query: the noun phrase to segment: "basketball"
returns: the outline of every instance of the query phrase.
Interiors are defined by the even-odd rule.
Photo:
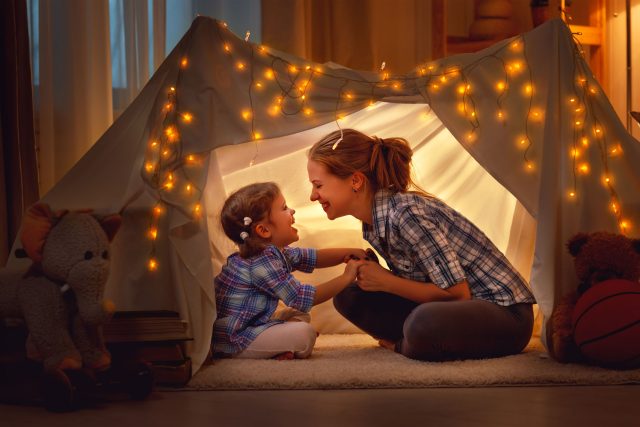
[[[597,284],[585,292],[578,300],[574,308],[572,319],[574,331],[574,340],[584,356],[596,364],[607,367],[624,369],[640,367],[640,283],[621,279],[612,279]]]

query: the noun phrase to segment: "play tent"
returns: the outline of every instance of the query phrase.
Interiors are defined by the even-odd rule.
[[[306,149],[324,134],[349,126],[380,137],[403,136],[413,145],[416,179],[423,187],[464,213],[486,232],[529,280],[543,314],[550,314],[556,295],[576,285],[572,265],[563,245],[577,231],[610,230],[637,236],[640,225],[640,178],[633,165],[640,165],[640,146],[623,127],[598,83],[594,80],[568,28],[558,19],[525,34],[504,41],[484,50],[420,64],[408,75],[395,75],[387,68],[378,73],[353,71],[333,64],[316,64],[238,39],[220,22],[200,16],[130,106],[61,181],[42,199],[54,208],[92,208],[101,213],[121,212],[125,223],[113,242],[112,269],[106,293],[120,310],[170,309],[179,311],[188,322],[194,340],[191,354],[196,371],[207,355],[216,311],[212,279],[233,249],[216,222],[225,195],[248,182],[274,180],[280,184],[290,206],[295,208],[303,246],[364,246],[358,222],[348,217],[329,222],[318,205],[309,201],[310,186],[306,176]],[[314,318],[322,332],[348,332],[350,326],[332,316],[330,303],[319,307]],[[301,278],[317,284],[339,271],[332,270]]]

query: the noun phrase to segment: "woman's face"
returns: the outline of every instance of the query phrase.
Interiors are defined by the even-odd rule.
[[[324,164],[312,160],[308,160],[307,168],[309,179],[312,185],[310,200],[319,202],[330,220],[347,215],[353,215],[353,205],[354,196],[352,184],[352,179],[349,177],[342,179],[335,175],[330,173]]]

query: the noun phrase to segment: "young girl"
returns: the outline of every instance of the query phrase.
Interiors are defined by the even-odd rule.
[[[411,180],[411,148],[404,139],[370,137],[357,131],[348,129],[329,134],[311,148],[308,157],[308,175],[312,185],[311,200],[320,202],[329,220],[350,214],[362,221],[363,237],[383,256],[391,271],[369,260],[359,267],[356,284],[348,287],[334,298],[334,305],[343,316],[368,333],[380,340],[380,344],[411,358],[436,361],[441,360],[494,357],[518,353],[526,346],[532,333],[533,319],[532,305],[535,301],[525,281],[487,236],[466,218],[440,200],[422,191],[408,191],[412,187],[419,189]]]
[[[297,229],[293,227],[295,210],[289,208],[277,185],[268,182],[248,185],[231,194],[221,210],[221,222],[226,236],[238,245],[240,251],[228,257],[227,263],[214,281],[217,307],[217,319],[214,324],[212,348],[215,355],[243,358],[277,358],[281,359],[306,358],[311,354],[317,334],[307,321],[285,321],[290,320],[302,320],[311,307],[331,298],[355,280],[357,268],[365,257],[363,249],[329,249],[319,250],[287,247],[299,239]],[[336,265],[343,262],[348,262],[342,275],[316,287],[301,283],[292,276],[291,272],[295,269],[309,273],[316,267],[326,267]],[[277,317],[273,317],[280,299],[292,309]]]

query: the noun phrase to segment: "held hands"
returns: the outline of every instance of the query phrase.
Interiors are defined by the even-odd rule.
[[[356,279],[358,274],[359,268],[366,262],[361,260],[356,259],[352,259],[348,261],[343,274],[348,280],[348,283],[353,283]]]
[[[365,261],[358,267],[357,278],[357,284],[362,290],[369,291],[388,291],[387,286],[394,277],[392,273],[378,264],[377,262],[369,261]]]

